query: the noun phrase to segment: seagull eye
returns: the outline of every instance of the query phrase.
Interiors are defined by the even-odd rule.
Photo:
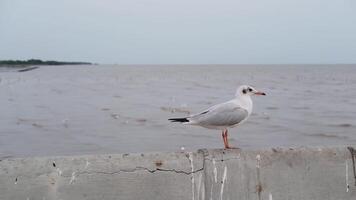
[[[246,94],[247,90],[246,92],[246,89],[244,89],[242,90],[243,94]]]
[[[247,89],[249,90],[247,91],[252,92],[252,89],[250,88]]]

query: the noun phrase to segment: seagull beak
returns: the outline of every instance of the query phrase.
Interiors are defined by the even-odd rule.
[[[263,92],[258,91],[253,93],[256,95],[261,95],[265,96],[266,94]]]

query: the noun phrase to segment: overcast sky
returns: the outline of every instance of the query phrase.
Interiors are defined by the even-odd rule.
[[[47,60],[86,61],[101,63],[134,64],[245,64],[320,63],[356,63],[356,1],[352,0],[0,0],[0,59],[20,59],[37,58]]]

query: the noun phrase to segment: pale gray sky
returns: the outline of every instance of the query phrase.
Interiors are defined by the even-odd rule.
[[[167,63],[178,64],[238,64],[242,63],[255,64],[308,63],[356,63],[356,1],[352,0],[0,0],[0,59],[19,59],[38,58],[46,60],[86,61],[102,63],[135,64],[163,64]]]

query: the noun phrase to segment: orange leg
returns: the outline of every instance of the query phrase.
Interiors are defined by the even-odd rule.
[[[228,142],[228,133],[227,129],[226,129],[222,131],[222,135],[224,143],[224,145],[225,149],[229,149],[230,148]]]
[[[226,137],[226,143],[225,148],[230,149],[229,143],[228,140],[228,131],[227,128],[225,133]]]
[[[226,140],[225,137],[226,139],[225,134],[225,130],[223,130],[222,133],[223,140],[225,148],[226,148]]]

